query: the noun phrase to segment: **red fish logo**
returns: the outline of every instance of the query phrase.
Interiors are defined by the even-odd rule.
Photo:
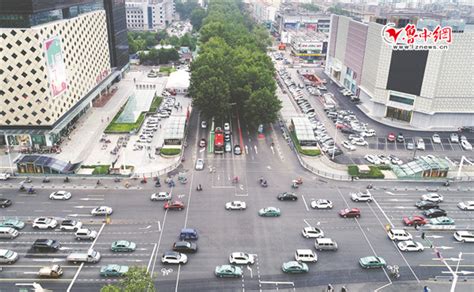
[[[398,36],[399,38],[400,34],[403,30],[402,28],[400,29],[395,28],[395,24],[391,23],[390,23],[385,26],[384,27],[382,31],[382,36],[386,43],[387,42],[389,44],[397,44]]]

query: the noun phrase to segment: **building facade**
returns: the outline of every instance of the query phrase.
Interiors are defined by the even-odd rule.
[[[150,30],[155,31],[161,29],[163,29],[173,21],[175,13],[175,8],[173,0],[133,0],[125,2],[126,8],[126,21],[128,29],[142,31]]]
[[[333,15],[326,69],[326,73],[339,85],[351,90],[354,94],[358,95],[367,114],[382,121],[397,121],[416,128],[456,128],[462,126],[474,126],[474,78],[472,74],[474,66],[473,50],[474,42],[474,32],[453,32],[453,41],[448,50],[425,50],[421,51],[401,50],[393,50],[383,41],[382,34],[383,24],[371,22],[364,24],[345,17]]]
[[[102,91],[106,91],[114,80],[119,77],[123,68],[113,69],[111,65],[126,66],[120,52],[113,52],[122,42],[117,38],[109,48],[109,36],[116,34],[113,30],[109,32],[107,16],[103,1],[88,1],[80,0],[51,2],[47,1],[23,1],[22,5],[17,5],[18,1],[0,0],[3,9],[0,13],[0,49],[2,61],[0,65],[0,145],[32,147],[54,146],[67,134],[74,123],[92,104],[93,99],[98,97]],[[117,59],[112,58],[116,53]]]
[[[305,61],[309,62],[313,62],[325,60],[327,51],[327,47],[328,43],[327,35],[323,33],[307,32],[298,32],[294,31],[289,33],[290,44],[291,50],[292,55],[296,56]]]

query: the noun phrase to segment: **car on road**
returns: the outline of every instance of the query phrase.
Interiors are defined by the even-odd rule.
[[[296,194],[294,193],[286,192],[284,192],[277,195],[277,199],[281,201],[296,201],[298,198]]]
[[[0,198],[0,206],[1,208],[5,208],[10,206],[12,205],[12,201],[9,199],[2,198],[1,200]]]
[[[419,150],[425,150],[425,143],[423,139],[421,138],[419,138],[416,143],[416,149]]]
[[[96,231],[88,229],[89,228],[82,228],[78,230],[77,230],[75,234],[76,241],[77,240],[91,240],[91,241],[96,239],[98,234]]]
[[[424,210],[436,208],[440,208],[439,207],[437,202],[427,201],[420,200],[415,203],[415,206],[419,209]]]
[[[255,260],[255,255],[247,253],[241,252],[234,252],[230,254],[229,259],[230,264],[241,264],[243,265],[254,264]]]
[[[57,220],[51,217],[39,217],[35,219],[32,225],[33,228],[40,229],[50,229],[48,228],[55,229],[58,224]]]
[[[391,142],[395,142],[396,141],[396,137],[394,133],[389,133],[387,137],[387,141]]]
[[[196,170],[203,170],[204,168],[204,160],[200,158],[198,159],[197,159],[195,167]]]
[[[70,219],[66,219],[62,221],[60,226],[60,230],[65,231],[75,231],[79,230],[82,226],[83,225],[82,222]]]
[[[295,261],[291,261],[283,263],[282,267],[282,271],[286,273],[294,274],[297,273],[305,273],[309,272],[309,268],[307,264],[301,262]]]
[[[230,142],[226,142],[225,145],[225,152],[228,153],[232,152],[232,147]]]
[[[242,201],[230,201],[232,202],[227,202],[225,205],[226,210],[245,210],[246,208],[246,203]]]
[[[441,144],[441,139],[439,135],[440,134],[435,133],[434,135],[433,133],[432,139],[433,143],[440,144]]]
[[[406,240],[408,241],[402,241],[397,244],[398,248],[402,251],[410,251],[408,252],[415,251],[423,251],[424,249],[424,245],[419,242],[415,242],[411,240]]]
[[[461,145],[464,150],[469,151],[473,149],[472,144],[471,144],[466,140],[464,140],[460,142]]]
[[[342,217],[347,218],[359,218],[361,214],[360,209],[356,208],[347,208],[339,211],[339,215]]]
[[[364,159],[368,161],[370,163],[377,165],[381,164],[381,163],[380,159],[375,155],[367,154],[364,157]]]
[[[206,139],[202,138],[199,143],[199,147],[201,147],[202,148],[207,146],[207,144]]]
[[[203,120],[201,123],[201,128],[206,129],[207,127],[207,121]]]
[[[353,145],[364,146],[368,146],[368,142],[366,141],[362,138],[355,138],[351,140],[351,142]]]
[[[165,210],[183,210],[185,207],[183,202],[176,200],[172,201],[169,201],[165,202],[164,207]]]
[[[107,215],[111,215],[113,213],[113,209],[111,207],[105,206],[100,206],[91,210],[91,214],[95,216]]]
[[[405,230],[403,229],[395,229],[391,228],[393,229],[388,230],[387,235],[391,241],[401,241],[412,240],[412,235]]]
[[[356,149],[356,147],[348,141],[346,140],[347,141],[343,141],[342,144],[343,147],[351,151],[357,150]]]
[[[462,201],[458,203],[457,206],[459,209],[467,211],[474,211],[474,201]]]
[[[111,251],[116,252],[131,252],[135,251],[136,247],[136,243],[130,241],[124,240],[117,240],[119,241],[114,241],[111,245]]]
[[[372,268],[382,268],[386,266],[386,261],[381,257],[373,256],[369,256],[367,257],[363,257],[359,259],[359,263],[362,267],[367,269]]]
[[[425,210],[422,215],[428,218],[435,218],[445,216],[447,215],[447,212],[445,210],[436,208],[432,208],[432,209]]]
[[[444,199],[442,195],[435,193],[429,193],[422,195],[421,200],[434,202],[439,203],[439,202],[443,202]]]
[[[316,200],[313,200],[311,203],[311,207],[314,209],[331,209],[333,208],[333,204],[332,201],[325,199],[320,199]]]
[[[196,243],[189,242],[187,241],[178,241],[173,244],[173,251],[184,253],[196,253],[198,249]]]
[[[69,192],[65,191],[57,191],[50,194],[49,199],[54,200],[69,200],[72,196],[73,195]]]
[[[303,228],[302,233],[303,237],[308,238],[320,238],[324,237],[324,233],[322,230],[322,229],[315,227],[309,226]]]
[[[33,252],[55,252],[59,250],[61,246],[59,242],[60,241],[49,239],[38,239],[34,241],[34,242],[31,249]]]
[[[122,265],[113,264],[109,264],[109,265],[101,267],[100,274],[101,276],[106,277],[119,277],[124,275],[124,274],[128,272],[129,268],[128,266]]]
[[[459,143],[459,135],[456,133],[452,133],[450,136],[450,142],[455,143]]]
[[[281,215],[281,212],[279,208],[273,207],[267,207],[259,210],[258,215],[264,217],[277,217]]]
[[[187,255],[177,252],[173,251],[170,251],[166,252],[162,255],[161,260],[162,263],[171,264],[186,264],[188,260],[188,259]]]
[[[406,140],[405,139],[403,133],[398,133],[396,140],[397,142],[402,143]]]
[[[456,231],[453,236],[459,242],[466,242],[473,243],[474,241],[474,233],[470,231]]]
[[[151,201],[162,201],[171,200],[172,197],[170,193],[168,192],[160,192],[158,193],[153,193],[150,198]]]
[[[230,129],[230,124],[228,123],[224,123],[224,132],[230,133],[231,127]]]
[[[234,148],[234,154],[236,155],[240,155],[242,154],[241,147],[239,145],[235,145]]]
[[[215,274],[216,276],[221,278],[224,277],[241,277],[243,273],[242,269],[238,266],[232,265],[219,265],[221,266],[216,266],[215,270]]]
[[[452,218],[444,216],[440,216],[442,217],[433,218],[429,220],[429,224],[434,225],[455,225],[455,221]]]
[[[373,199],[373,197],[369,191],[368,190],[364,192],[355,192],[350,194],[353,201],[357,202],[361,201],[362,202],[371,202]]]
[[[407,217],[403,217],[403,223],[407,226],[412,226],[417,225],[419,226],[424,225],[428,223],[428,220],[421,216],[414,215],[414,216]]]
[[[17,261],[19,257],[17,253],[13,251],[5,249],[0,249],[0,263],[12,264]]]
[[[15,218],[8,218],[0,222],[0,227],[8,227],[13,228],[17,230],[20,230],[24,228],[25,227],[25,223],[22,221]]]

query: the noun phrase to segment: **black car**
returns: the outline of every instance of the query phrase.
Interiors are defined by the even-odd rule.
[[[286,192],[278,194],[277,199],[282,201],[285,200],[289,200],[293,201],[297,200],[297,195],[293,193]]]
[[[434,208],[438,208],[439,207],[437,202],[428,201],[424,201],[422,200],[417,202],[416,203],[415,205],[418,209],[425,210]]]
[[[435,218],[445,216],[447,215],[447,212],[445,210],[441,209],[428,209],[423,212],[423,215],[428,218]]]
[[[12,201],[8,199],[0,199],[0,206],[1,208],[5,208],[10,206],[12,205]]]
[[[340,129],[342,133],[349,134],[356,134],[357,132],[351,128],[349,127],[343,127]]]
[[[403,143],[405,141],[404,137],[402,133],[398,133],[397,138],[396,136],[396,141],[400,143]]]
[[[175,242],[172,249],[173,249],[173,251],[184,253],[196,253],[197,251],[197,244],[186,241],[177,241],[179,242]]]
[[[224,139],[226,142],[230,141],[231,137],[230,138],[230,134],[226,134],[224,135]]]
[[[36,252],[54,252],[60,249],[60,244],[57,240],[45,239],[38,239],[33,243],[32,248],[32,250]]]

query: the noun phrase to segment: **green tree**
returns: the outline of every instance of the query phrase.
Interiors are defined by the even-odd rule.
[[[136,267],[130,267],[129,270],[120,281],[118,285],[112,285],[110,284],[102,287],[100,292],[148,292],[155,291],[154,282],[150,275],[144,267]]]
[[[119,287],[109,284],[110,285],[103,286],[100,291],[101,292],[121,292],[121,289]]]
[[[193,27],[193,29],[197,31],[201,28],[203,20],[206,16],[206,11],[203,9],[199,7],[193,10],[190,16],[190,21]]]
[[[253,92],[250,97],[245,104],[244,118],[247,123],[252,126],[255,126],[259,124],[265,124],[273,122],[278,118],[277,114],[281,108],[281,101],[276,98],[268,89],[264,88]]]
[[[179,14],[181,19],[183,20],[185,19],[189,19],[191,14],[193,10],[199,7],[200,7],[197,0],[176,0],[175,3],[175,11]]]
[[[311,3],[302,3],[304,4],[300,4],[300,8],[301,7],[309,11],[313,12],[317,12],[321,9],[316,5]]]

